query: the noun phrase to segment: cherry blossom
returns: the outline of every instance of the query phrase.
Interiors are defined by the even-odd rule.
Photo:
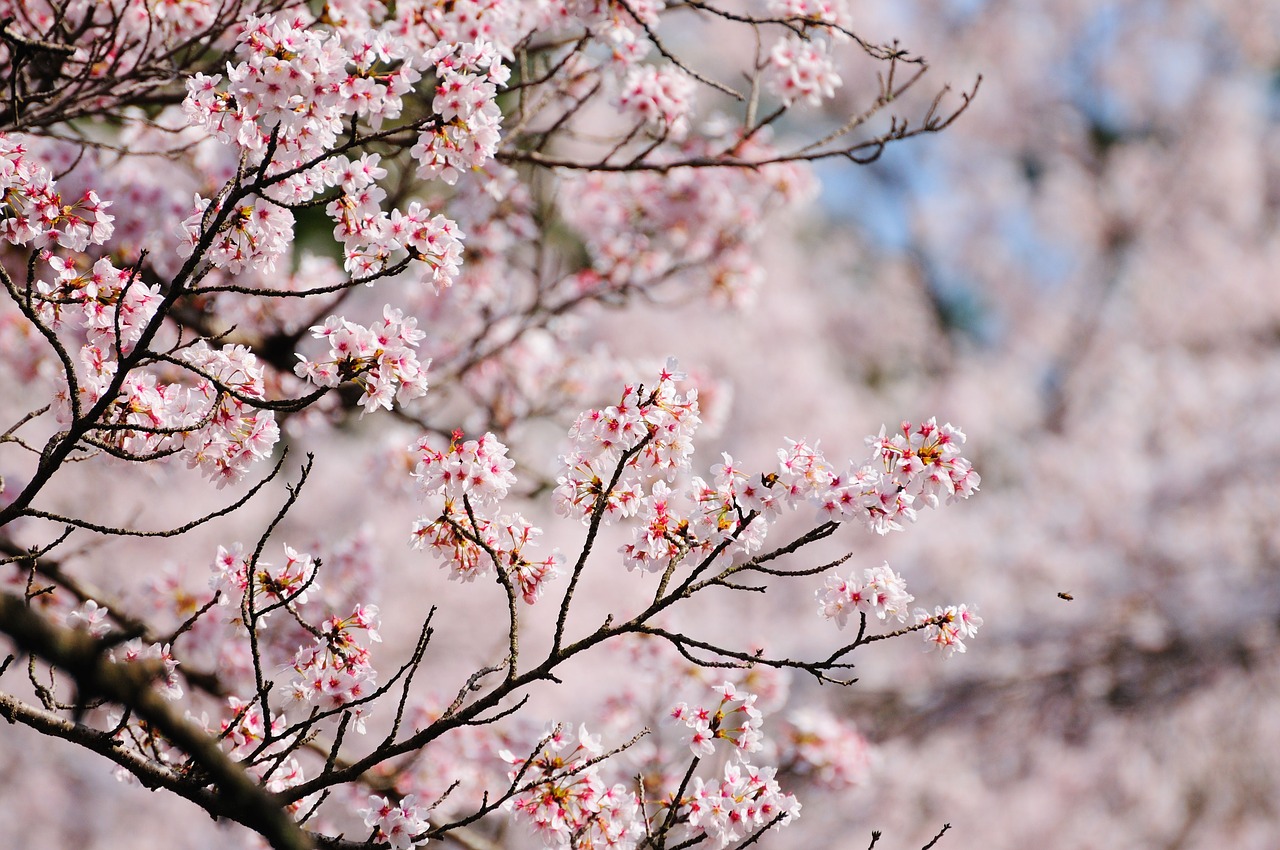
[[[633,114],[642,122],[653,126],[655,131],[677,140],[684,138],[689,128],[689,116],[692,111],[691,99],[694,91],[694,81],[677,68],[667,66],[635,65],[629,69],[619,96],[619,105],[624,114]]]
[[[832,98],[842,81],[835,69],[827,41],[814,38],[805,39],[794,34],[777,42],[770,52],[768,87],[785,105],[801,100],[813,105],[820,105],[824,99]]]
[[[603,753],[598,737],[591,736],[582,724],[575,735],[565,733],[562,727],[552,727],[543,737],[538,750],[531,759],[525,759],[505,749],[499,756],[511,766],[511,778],[527,789],[506,804],[518,820],[525,821],[547,846],[580,848],[600,846],[635,847],[643,832],[642,811],[634,793],[626,791],[620,786],[605,786],[593,762]]]
[[[924,638],[928,648],[940,651],[945,656],[966,652],[965,639],[974,637],[978,627],[982,625],[983,619],[977,616],[975,611],[964,605],[957,606],[936,606],[932,615],[924,609],[916,609],[914,616],[917,624],[925,626]]]
[[[73,203],[66,203],[47,169],[37,161],[32,160],[23,144],[6,133],[0,133],[0,208],[5,214],[0,220],[0,237],[16,245],[32,244],[42,247],[52,242],[71,251],[84,251],[90,245],[102,245],[112,236],[114,217],[104,211],[111,203],[99,198],[95,191],[86,191],[82,197]]]
[[[346,381],[354,381],[362,390],[360,404],[366,413],[378,408],[391,409],[395,401],[404,402],[424,395],[427,390],[426,370],[431,362],[421,363],[413,350],[426,333],[417,329],[417,321],[388,305],[383,309],[383,321],[368,327],[332,315],[323,325],[311,327],[313,338],[326,340],[330,347],[326,359],[312,361],[299,353],[295,373],[320,386],[334,387]]]
[[[95,600],[88,599],[81,606],[67,615],[67,624],[74,628],[82,628],[95,637],[102,637],[110,631],[111,625],[106,618],[110,610],[99,605]]]
[[[816,591],[819,607],[819,614],[829,619],[834,619],[842,630],[846,625],[852,612],[873,613],[882,620],[892,617],[904,623],[908,616],[910,603],[914,601],[914,597],[906,592],[905,581],[885,563],[880,567],[864,569],[862,582],[852,576],[845,578],[833,574],[826,578],[824,588]]]
[[[517,478],[511,471],[515,463],[507,457],[507,448],[490,432],[475,440],[460,441],[461,433],[455,432],[447,451],[434,450],[430,438],[425,438],[410,449],[418,453],[419,459],[414,472],[421,494],[444,494],[447,500],[467,496],[476,505],[492,505],[506,497]]]
[[[789,713],[779,735],[779,762],[785,769],[806,777],[829,789],[841,790],[864,785],[869,781],[876,754],[869,742],[861,735],[853,724],[822,708],[809,706]]]
[[[760,768],[731,762],[724,765],[723,780],[704,781],[696,776],[688,800],[682,802],[681,809],[693,834],[705,834],[723,848],[743,839],[754,829],[765,826],[782,827],[799,815],[801,805],[794,796],[782,792],[774,777],[776,771],[771,767]]]
[[[414,795],[407,795],[394,805],[387,798],[371,795],[369,799],[369,807],[357,810],[364,818],[365,825],[374,829],[376,840],[387,843],[396,850],[406,850],[411,847],[424,845],[428,842],[424,834],[429,826],[429,822],[416,805]]]

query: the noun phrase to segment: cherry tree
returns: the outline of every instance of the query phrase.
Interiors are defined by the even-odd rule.
[[[651,303],[682,312],[747,302],[767,281],[757,250],[815,190],[814,162],[871,163],[900,142],[946,129],[968,107],[975,91],[924,90],[925,61],[898,46],[860,38],[845,4],[776,0],[744,11],[707,3],[606,2],[58,3],[21,0],[0,4],[6,90],[0,108],[0,344],[5,418],[0,445],[0,627],[13,646],[0,666],[4,718],[113,762],[120,779],[167,791],[276,847],[410,847],[437,840],[484,848],[531,833],[549,847],[747,847],[796,819],[805,787],[845,788],[866,780],[868,746],[849,722],[817,705],[786,709],[791,678],[847,685],[862,647],[896,638],[954,655],[983,624],[972,604],[914,604],[905,576],[862,547],[913,523],[922,511],[967,499],[980,488],[961,429],[928,416],[871,431],[852,456],[827,455],[816,436],[781,437],[770,461],[693,460],[719,387],[675,362],[631,363],[586,340],[604,314]],[[807,616],[832,621],[822,650],[798,655],[699,628],[712,610],[732,611],[762,593],[789,605],[797,588]],[[457,581],[401,623],[407,584],[386,562],[405,558]],[[871,82],[842,117],[818,130],[794,117],[833,101],[851,73]],[[628,674],[554,701],[587,658]],[[368,523],[350,534],[322,516],[325,502]],[[585,588],[602,583],[626,587],[602,607]],[[391,507],[415,499],[417,519],[399,524]]]

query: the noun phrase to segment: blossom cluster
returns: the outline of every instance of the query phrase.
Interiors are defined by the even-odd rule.
[[[117,269],[108,258],[100,258],[86,271],[79,271],[74,260],[46,253],[45,259],[54,276],[53,281],[38,280],[35,293],[37,313],[50,328],[58,328],[71,318],[86,331],[89,345],[105,351],[118,344],[121,353],[129,353],[157,311],[161,298],[158,285],[146,285],[139,278],[138,270]]]
[[[767,827],[780,828],[799,815],[801,805],[794,795],[784,792],[775,778],[777,771],[774,767],[754,767],[748,764],[729,762],[723,767],[723,779],[707,781],[695,776],[689,794],[680,800],[681,812],[694,835],[705,834],[723,847],[746,838],[753,832]]]
[[[222,718],[215,726],[210,723],[207,713],[203,712],[198,718],[188,715],[188,719],[196,721],[210,734],[216,736],[231,757],[240,763],[249,775],[255,778],[268,793],[280,794],[306,780],[304,768],[297,758],[287,754],[288,743],[283,736],[288,722],[283,714],[271,713],[269,725],[261,704],[257,699],[245,700],[231,694],[226,699]],[[315,794],[284,804],[283,809],[296,818],[302,812],[314,805]]]
[[[382,321],[368,327],[331,315],[323,325],[311,327],[313,337],[327,341],[330,349],[324,359],[310,360],[299,353],[295,372],[315,384],[325,387],[335,387],[346,381],[354,381],[362,390],[360,405],[367,413],[380,407],[390,410],[394,401],[405,402],[425,395],[428,389],[426,371],[430,364],[419,361],[414,350],[426,333],[417,329],[417,320],[388,305],[384,309]]]
[[[746,754],[761,750],[763,738],[760,727],[764,715],[755,707],[756,695],[739,691],[732,682],[726,681],[712,689],[722,697],[716,706],[689,705],[683,701],[672,707],[667,716],[668,722],[681,723],[688,727],[687,744],[695,756],[708,757],[714,754],[716,740],[728,741],[741,761],[746,761]]]
[[[639,509],[645,476],[656,473],[672,479],[679,470],[687,469],[693,449],[692,437],[699,424],[696,388],[680,394],[674,385],[685,377],[670,360],[653,388],[627,385],[618,404],[580,414],[568,433],[574,448],[561,458],[562,469],[554,494],[557,513],[587,521],[598,508],[607,520],[635,515]]]
[[[429,548],[450,567],[450,578],[470,581],[499,569],[528,605],[537,601],[548,582],[559,575],[563,558],[558,551],[540,558],[526,556],[525,549],[544,533],[517,513],[488,516],[482,510],[496,506],[516,482],[507,448],[489,432],[474,440],[461,440],[462,434],[456,431],[446,449],[436,448],[432,437],[425,437],[409,448],[416,456],[414,474],[420,494],[431,499],[442,498],[439,513],[416,520],[410,541],[415,548]]]
[[[884,473],[900,491],[929,507],[938,507],[941,494],[951,503],[968,497],[978,490],[980,478],[968,460],[961,456],[961,447],[966,440],[965,433],[948,423],[940,426],[931,418],[915,427],[904,421],[897,434],[887,438],[884,427],[878,436],[867,440],[875,458],[883,465]]]
[[[334,157],[316,167],[324,183],[336,186],[340,191],[324,208],[335,224],[333,235],[343,246],[345,269],[360,279],[371,280],[395,263],[396,258],[403,256],[426,264],[430,270],[430,281],[437,292],[451,285],[461,266],[462,235],[453,221],[430,210],[417,201],[410,202],[403,211],[394,208],[389,214],[381,207],[387,191],[376,182],[388,174],[377,154],[364,154],[355,162],[345,157]]]
[[[110,203],[99,198],[96,192],[88,190],[75,202],[69,203],[63,198],[49,172],[43,165],[30,157],[26,147],[9,134],[0,133],[0,239],[13,244],[43,247],[54,243],[72,251],[83,252],[91,245],[103,245],[113,233],[113,216],[105,212]]]
[[[182,399],[184,421],[199,423],[197,427],[183,427],[177,437],[188,465],[197,468],[220,484],[239,481],[250,464],[268,458],[281,435],[273,411],[256,407],[254,402],[265,396],[264,369],[257,362],[256,356],[243,346],[234,345],[215,350],[201,341],[182,352],[182,360],[195,371],[197,378]]]
[[[175,454],[216,482],[219,487],[239,481],[252,463],[268,458],[279,439],[279,429],[273,413],[254,404],[264,396],[264,373],[255,356],[245,346],[229,345],[216,350],[202,340],[181,351],[175,362],[188,367],[195,380],[162,383],[153,372],[133,370],[124,377],[100,416],[94,437],[99,445],[129,457],[147,459]],[[84,372],[78,379],[78,399],[81,406],[97,404],[117,382],[118,364],[109,350],[91,342],[81,347],[80,359]],[[60,423],[71,423],[72,406],[66,390],[60,391],[55,412]]]
[[[448,565],[451,578],[467,581],[492,574],[494,568],[499,569],[527,604],[533,605],[541,596],[547,583],[560,575],[564,557],[557,551],[538,558],[526,556],[525,547],[542,535],[542,530],[530,524],[519,514],[501,515],[491,520],[465,512],[457,503],[447,502],[442,513],[433,519],[421,518],[414,525],[411,541],[414,548],[427,548]]]
[[[252,592],[254,599],[254,613],[261,619],[269,615],[264,609],[279,604],[306,604],[309,594],[318,591],[316,563],[310,554],[298,552],[286,543],[283,547],[286,558],[278,566],[261,559],[251,563],[241,544],[235,543],[230,548],[219,545],[209,586],[219,595],[219,605],[232,606],[249,614],[245,597]]]
[[[763,546],[770,524],[781,512],[781,504],[759,476],[754,482],[727,453],[722,453],[723,463],[712,466],[713,480],[709,483],[698,476],[691,477],[686,488],[674,490],[661,480],[654,482],[650,494],[641,499],[632,542],[621,547],[627,569],[659,572],[675,559],[690,556],[696,558],[712,557],[716,563],[727,563],[738,555],[754,553]]]
[[[902,523],[915,521],[919,507],[938,507],[943,494],[948,503],[967,498],[979,489],[980,477],[959,451],[966,435],[950,424],[938,426],[933,418],[914,427],[908,422],[903,422],[899,433],[888,437],[883,427],[878,436],[866,438],[871,456],[858,465],[850,464],[842,473],[830,464],[816,444],[788,440],[788,448],[779,451],[780,468],[777,479],[785,499],[794,505],[806,500],[818,507],[821,515],[836,522],[856,517],[880,535],[903,528]]]
[[[767,827],[782,827],[800,814],[800,803],[793,794],[783,791],[776,779],[777,767],[755,766],[748,761],[749,753],[772,757],[777,747],[762,734],[763,713],[757,706],[759,696],[727,680],[709,689],[720,698],[709,704],[679,702],[666,713],[664,722],[687,727],[683,741],[698,760],[716,755],[716,743],[724,741],[735,757],[725,762],[719,778],[709,779],[693,774],[691,783],[685,788],[678,772],[666,781],[680,783],[681,795],[670,792],[662,800],[661,817],[671,808],[675,808],[677,821],[683,824],[684,838],[693,842],[704,835],[724,847]],[[755,681],[768,689],[770,676]]]
[[[376,675],[369,649],[360,643],[353,630],[362,630],[369,641],[380,643],[378,609],[375,605],[357,605],[349,616],[342,618],[335,615],[329,617],[320,625],[312,645],[299,647],[293,658],[292,667],[296,675],[290,684],[292,700],[301,705],[314,705],[319,702],[328,710],[353,703],[370,694],[376,686]],[[364,732],[363,715],[358,709],[355,715],[357,731]]]
[[[425,834],[431,825],[425,814],[416,803],[415,795],[407,795],[394,804],[386,797],[371,795],[368,801],[369,805],[358,810],[366,826],[374,830],[373,840],[387,843],[395,850],[403,850],[428,843]]]
[[[976,610],[964,604],[946,606],[936,606],[932,615],[926,609],[917,609],[914,613],[915,624],[924,626],[924,638],[927,648],[938,650],[946,656],[956,653],[965,653],[966,647],[965,640],[975,637],[977,630],[983,623],[983,618],[977,615]]]
[[[914,601],[914,597],[906,591],[906,584],[902,577],[894,572],[886,562],[879,567],[865,569],[861,582],[852,575],[846,578],[833,574],[826,577],[824,587],[815,592],[819,605],[819,614],[828,619],[834,619],[842,630],[847,624],[850,614],[856,611],[867,614],[873,614],[882,620],[892,617],[903,623],[908,617],[910,603]]]
[[[419,455],[413,474],[423,495],[443,494],[447,500],[467,498],[477,505],[491,505],[506,497],[517,478],[511,471],[515,464],[507,455],[507,447],[489,432],[476,439],[463,441],[461,432],[455,431],[447,450],[436,449],[431,438],[423,438],[410,449]]]
[[[583,724],[573,736],[558,725],[547,731],[532,758],[516,756],[507,748],[498,754],[510,766],[510,777],[521,790],[504,805],[520,820],[526,822],[549,848],[578,848],[610,847],[631,850],[645,834],[644,815],[638,795],[621,784],[609,785],[602,779],[599,760],[603,755],[599,737],[590,735]]]
[[[193,214],[184,222],[183,255],[190,255],[203,240],[213,240],[205,260],[234,274],[252,266],[269,271],[292,241],[293,214],[281,204],[305,204],[330,188],[337,190],[324,207],[335,223],[334,236],[342,243],[347,271],[366,277],[381,273],[403,258],[428,264],[432,284],[438,289],[450,285],[461,261],[461,237],[452,221],[413,202],[403,211],[382,209],[387,192],[376,182],[387,175],[376,154],[364,154],[354,161],[333,152],[345,121],[365,121],[375,131],[401,114],[404,98],[421,78],[419,67],[434,67],[443,80],[435,104],[438,133],[424,132],[423,139],[444,138],[450,145],[445,156],[434,142],[422,142],[413,150],[431,177],[435,161],[461,159],[468,167],[480,167],[496,151],[500,113],[491,101],[506,72],[490,46],[445,45],[424,60],[412,55],[405,43],[382,31],[369,31],[347,44],[338,32],[323,30],[305,12],[250,17],[237,44],[238,64],[229,65],[226,86],[219,75],[196,74],[188,82],[183,108],[188,123],[243,151],[254,164],[269,156],[261,171],[263,197],[253,198],[227,211],[209,198],[197,197]],[[206,236],[211,213],[224,213],[226,223]],[[484,68],[486,81],[461,71]]]
[[[851,722],[837,716],[828,710],[814,706],[807,706],[790,713],[780,727],[778,758],[780,768],[802,777],[824,789],[839,791],[865,784],[869,775],[875,754],[868,742]]]
[[[694,80],[676,66],[636,65],[631,68],[623,82],[619,97],[619,105],[623,113],[633,115],[642,123],[674,140],[682,139],[687,134],[693,107]]]
[[[822,588],[815,591],[819,616],[835,620],[840,629],[845,628],[851,614],[857,612],[863,615],[873,614],[882,620],[892,618],[904,623],[909,617],[908,607],[915,599],[907,592],[904,579],[892,570],[886,562],[882,566],[864,569],[861,582],[853,575],[842,577],[837,574],[828,575]],[[974,609],[964,604],[954,606],[937,606],[933,614],[919,608],[911,612],[916,627],[922,629],[928,647],[942,651],[946,656],[966,650],[964,639],[974,637],[983,622]]]
[[[760,729],[762,717],[754,696],[727,681],[713,688],[720,700],[707,705],[680,703],[667,712],[666,721],[688,728],[683,751],[699,760],[714,755],[716,741],[725,741],[737,757],[728,762],[710,779],[687,769],[653,772],[652,766],[642,768],[640,780],[657,807],[647,812],[640,805],[639,792],[605,778],[610,771],[620,774],[627,769],[605,759],[598,737],[589,734],[583,725],[574,736],[557,725],[546,732],[531,757],[515,756],[509,748],[499,754],[508,763],[517,794],[507,805],[519,819],[527,822],[549,847],[635,847],[639,838],[672,828],[674,840],[692,844],[708,838],[722,847],[764,828],[785,825],[800,812],[800,804],[793,795],[783,791],[776,780],[777,769],[750,765],[746,756],[766,748]],[[647,753],[661,752],[642,744],[637,747]]]
[[[277,262],[292,246],[294,218],[289,210],[262,198],[256,198],[241,205],[232,212],[226,226],[216,231],[203,255],[209,263],[234,275],[249,269],[258,269],[269,274],[275,270]],[[221,209],[208,199],[197,196],[190,216],[182,222],[183,241],[178,246],[179,256],[187,257],[194,253],[205,234],[205,227],[211,213]]]
[[[368,644],[380,642],[378,606],[359,602],[351,604],[345,617],[332,613],[318,581],[319,559],[284,543],[284,558],[278,563],[252,559],[238,543],[218,548],[208,581],[225,616],[215,621],[202,620],[188,633],[196,643],[188,648],[193,653],[216,641],[228,644],[246,632],[254,633],[259,653],[292,674],[286,682],[287,706],[302,712],[331,711],[356,704],[350,711],[355,731],[365,732],[365,708],[357,703],[375,691],[378,677]],[[245,727],[247,739],[260,740],[250,734],[265,722],[257,705],[243,717],[233,711],[234,723]],[[244,663],[222,663],[230,685]],[[342,572],[342,562],[352,556],[339,553],[335,559],[335,572]],[[273,715],[273,723],[284,723],[285,714]],[[283,608],[291,615],[277,618],[272,615]],[[254,679],[246,678],[241,683],[249,686]]]
[[[438,177],[448,184],[455,184],[460,173],[484,166],[495,155],[500,139],[501,112],[495,101],[498,87],[507,82],[511,73],[492,44],[482,43],[440,44],[426,55],[425,62],[433,66],[439,82],[432,105],[437,117],[435,124],[424,129],[410,153],[418,163],[417,174],[426,180]]]
[[[802,100],[815,106],[832,97],[842,81],[835,68],[828,41],[803,37],[793,34],[776,42],[769,55],[766,84],[771,92],[787,105]]]
[[[355,115],[376,124],[400,114],[403,96],[421,76],[408,62],[393,69],[380,74],[374,63],[387,62],[396,54],[396,42],[383,38],[350,51],[335,34],[319,28],[308,14],[297,10],[290,13],[250,16],[243,27],[235,53],[242,61],[228,65],[226,88],[221,87],[222,77],[196,74],[189,80],[183,108],[190,123],[261,157],[270,148],[276,148],[275,162],[300,165],[334,147],[346,116]]]

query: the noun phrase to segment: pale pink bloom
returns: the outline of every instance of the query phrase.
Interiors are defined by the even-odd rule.
[[[784,769],[799,774],[827,789],[841,790],[862,785],[869,777],[873,759],[872,747],[850,722],[839,718],[825,709],[809,706],[789,714],[780,732],[779,760]]]
[[[915,618],[917,624],[929,622],[922,632],[928,649],[935,649],[943,653],[944,657],[949,657],[956,652],[963,653],[967,650],[964,639],[973,636],[982,622],[974,613],[956,606],[936,606],[932,615],[923,609],[916,609]]]
[[[397,804],[392,804],[388,798],[371,795],[368,799],[369,805],[356,811],[363,816],[365,825],[376,830],[376,840],[387,843],[395,850],[403,850],[428,843],[425,834],[430,827],[426,812],[417,806],[415,795],[405,795]]]
[[[815,106],[832,97],[842,81],[835,68],[828,41],[820,38],[805,38],[793,33],[777,41],[770,52],[765,79],[767,88],[787,106],[800,99]]]
[[[110,631],[111,626],[107,619],[108,609],[99,605],[93,599],[85,601],[80,607],[68,613],[66,618],[67,626],[74,628],[82,628],[95,638],[104,636]]]
[[[693,109],[694,80],[679,68],[671,65],[633,65],[620,85],[619,106],[623,114],[630,114],[659,133],[675,140],[683,139],[689,128],[689,118]]]
[[[391,409],[394,401],[405,402],[424,395],[427,390],[426,370],[431,361],[419,362],[414,350],[423,336],[414,318],[408,318],[388,305],[384,310],[384,320],[370,328],[331,315],[323,325],[311,327],[312,337],[328,341],[329,349],[326,358],[314,361],[299,353],[295,373],[318,385],[332,387],[349,380],[357,382],[363,392],[359,403],[366,412],[380,408]]]

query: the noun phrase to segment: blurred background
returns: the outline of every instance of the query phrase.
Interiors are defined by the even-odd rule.
[[[1266,2],[889,0],[851,4],[859,33],[874,41],[894,40],[929,59],[931,81],[965,89],[982,73],[982,88],[971,110],[945,133],[894,145],[872,166],[822,165],[820,208],[777,248],[756,310],[706,334],[722,341],[689,359],[733,378],[733,410],[723,438],[729,448],[777,445],[778,435],[820,437],[832,456],[857,456],[862,435],[903,418],[937,415],[966,429],[983,493],[886,540],[868,539],[849,565],[868,568],[887,558],[920,598],[975,602],[987,623],[967,654],[941,663],[910,645],[865,654],[858,684],[833,698],[879,747],[880,766],[866,788],[837,804],[807,804],[801,824],[814,838],[790,845],[857,847],[871,828],[885,830],[885,847],[919,847],[946,821],[954,827],[939,846],[997,848],[1272,848],[1280,846],[1280,653],[1280,440],[1275,425],[1280,409],[1280,5]],[[827,118],[833,126],[857,109],[870,83],[851,67]]]

